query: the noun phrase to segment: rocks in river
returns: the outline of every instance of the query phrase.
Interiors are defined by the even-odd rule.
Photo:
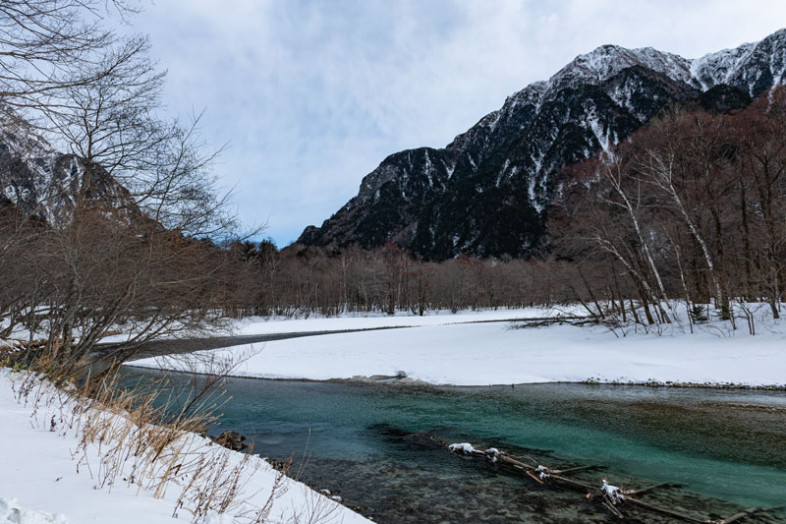
[[[236,451],[242,451],[249,447],[244,442],[247,438],[238,432],[231,430],[226,430],[217,437],[208,437],[214,442],[229,449]]]
[[[318,492],[323,495],[339,503],[342,503],[343,501],[342,497],[336,494],[332,494],[330,490],[326,489],[322,489],[318,490]]]

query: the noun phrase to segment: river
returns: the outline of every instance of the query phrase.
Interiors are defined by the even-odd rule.
[[[452,455],[433,440],[492,446],[535,457],[538,461],[556,468],[597,463],[607,469],[583,473],[585,479],[600,482],[601,477],[624,487],[640,487],[661,482],[677,482],[681,487],[655,491],[646,500],[686,511],[697,517],[729,515],[744,507],[786,505],[786,392],[660,388],[633,386],[551,384],[480,388],[419,387],[390,384],[335,383],[233,379],[225,387],[231,398],[223,407],[224,414],[212,434],[231,428],[249,437],[255,452],[278,460],[293,459],[292,474],[312,486],[339,494],[345,503],[380,522],[607,522],[610,514],[576,493],[539,485],[528,478],[515,478],[480,460]],[[786,512],[757,515],[745,522],[786,522]],[[154,376],[151,371],[127,370],[129,380]],[[186,390],[191,378],[175,375],[175,387]],[[669,522],[650,516],[638,516],[629,522]]]

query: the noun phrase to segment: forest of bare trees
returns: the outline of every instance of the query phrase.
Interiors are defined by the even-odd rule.
[[[722,318],[735,323],[734,309],[745,317],[750,303],[768,303],[772,316],[778,318],[783,289],[786,232],[783,202],[786,195],[786,95],[781,87],[759,98],[747,108],[727,114],[713,114],[694,108],[672,108],[611,152],[570,170],[564,179],[565,189],[560,206],[552,213],[550,228],[558,251],[581,266],[609,268],[596,274],[589,289],[611,303],[619,315],[636,314],[636,308],[626,307],[634,297],[648,323],[671,321],[673,314],[666,305],[680,300],[696,319],[707,315],[709,305]]]
[[[21,151],[10,151],[1,169],[6,191],[18,192],[0,211],[0,327],[4,338],[16,332],[29,333],[29,339],[16,341],[25,348],[24,359],[55,363],[66,376],[87,365],[98,341],[119,330],[126,336],[102,353],[111,370],[134,353],[142,342],[160,336],[177,336],[212,325],[219,305],[215,289],[224,261],[214,243],[197,240],[209,236],[217,240],[232,233],[235,223],[218,191],[210,165],[214,154],[202,152],[196,130],[197,122],[182,123],[162,115],[159,98],[165,76],[151,64],[146,37],[120,37],[105,27],[106,18],[129,16],[133,11],[123,0],[17,0],[0,3],[0,123],[5,144],[15,143]],[[48,170],[46,182],[33,183],[38,169]],[[33,208],[22,208],[22,198],[35,195]],[[39,155],[33,168],[18,158]]]
[[[575,302],[575,268],[564,262],[525,260],[481,260],[463,257],[439,263],[417,260],[404,250],[391,245],[374,250],[351,248],[337,251],[293,245],[278,251],[269,241],[256,244],[245,242],[231,246],[227,267],[236,278],[229,291],[232,308],[228,313],[235,315],[334,315],[346,312],[384,312],[390,314],[401,311],[419,314],[436,310],[458,311],[464,309],[520,307],[544,304],[554,305]]]

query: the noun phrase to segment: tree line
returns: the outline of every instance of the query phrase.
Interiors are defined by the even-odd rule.
[[[233,276],[228,298],[228,313],[232,315],[332,315],[357,312],[380,312],[385,313],[408,312],[421,315],[434,310],[448,310],[454,312],[465,309],[508,308],[572,303],[576,301],[575,268],[564,262],[515,259],[503,260],[493,259],[481,260],[465,256],[439,263],[418,260],[405,250],[389,244],[374,250],[365,250],[357,247],[338,250],[292,245],[279,251],[270,241],[257,243],[239,242],[230,246],[227,269]]]

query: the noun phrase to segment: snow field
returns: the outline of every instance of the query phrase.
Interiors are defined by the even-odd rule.
[[[269,522],[309,521],[355,523],[367,520],[300,483],[280,475],[260,457],[230,451],[194,434],[184,434],[161,453],[161,461],[152,463],[137,459],[125,446],[116,446],[123,435],[108,428],[129,430],[123,414],[113,414],[92,408],[82,410],[78,402],[45,382],[29,383],[29,375],[2,369],[0,373],[0,494],[0,522],[35,524],[42,522],[72,523],[101,522],[151,524],[176,521],[198,521],[212,524],[251,522],[265,512]],[[174,469],[164,456],[177,453],[178,464]],[[18,395],[25,383],[32,386],[29,395]],[[97,438],[85,443],[85,433],[91,429]],[[223,513],[217,512],[223,501],[227,504]],[[205,498],[211,496],[211,505],[206,505]],[[234,498],[229,496],[232,489],[237,493]]]
[[[464,310],[453,313],[447,310],[433,311],[421,316],[405,312],[397,312],[394,316],[379,312],[368,314],[349,314],[336,317],[313,316],[306,318],[276,318],[252,317],[234,321],[234,329],[237,335],[245,335],[292,332],[358,329],[371,329],[385,327],[413,327],[456,324],[460,323],[502,321],[519,318],[550,318],[562,316],[582,316],[588,313],[579,306],[567,306],[563,307],[536,307],[516,309],[473,310]]]
[[[420,324],[413,327],[306,337],[248,345],[197,353],[185,363],[176,359],[162,358],[137,361],[133,365],[200,371],[203,358],[245,358],[231,374],[237,376],[283,379],[346,379],[396,375],[403,371],[409,379],[435,384],[477,386],[481,385],[556,382],[680,383],[705,385],[786,386],[786,331],[780,321],[758,320],[757,336],[749,335],[744,327],[732,332],[727,323],[698,324],[694,335],[673,327],[661,334],[630,328],[613,332],[604,326],[575,326],[566,324],[516,329],[516,322],[462,323],[483,320],[547,316],[544,311],[515,310],[459,315],[439,315],[432,317],[382,317],[261,321],[239,321],[238,332],[242,334],[306,331]]]

